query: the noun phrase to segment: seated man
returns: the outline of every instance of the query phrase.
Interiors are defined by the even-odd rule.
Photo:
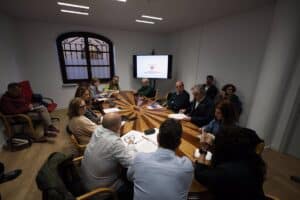
[[[179,157],[174,153],[181,143],[182,129],[181,123],[173,119],[168,119],[162,123],[159,130],[158,139],[159,147],[157,151],[152,153],[138,153],[135,158],[132,165],[129,168],[127,174],[128,179],[134,182],[134,199],[136,200],[140,199],[145,200],[163,199],[168,200],[170,199],[175,200],[183,200],[187,199],[189,189],[193,179],[193,166],[191,161],[186,157]]]
[[[195,85],[192,89],[192,93],[194,98],[192,102],[190,103],[190,107],[186,110],[181,110],[181,112],[185,112],[188,116],[189,117],[185,118],[186,121],[190,121],[200,127],[201,127],[209,123],[213,118],[213,104],[212,100],[208,97],[206,96],[206,92],[204,86],[202,85]]]
[[[218,93],[218,90],[214,83],[214,76],[210,75],[209,74],[206,78],[206,84],[204,85],[206,92],[207,97],[211,98],[212,101],[214,101]]]
[[[134,146],[129,145],[128,147],[125,147],[120,137],[121,120],[121,116],[116,113],[109,113],[103,116],[102,126],[97,127],[90,140],[85,151],[81,166],[82,175],[82,179],[85,186],[89,191],[95,189],[99,187],[109,187],[115,189],[118,193],[124,192],[125,194],[126,186],[121,178],[120,165],[127,169],[132,162],[134,154]]]
[[[187,109],[189,106],[189,101],[190,97],[188,93],[184,88],[184,83],[181,81],[177,81],[176,84],[176,92],[170,94],[170,96],[167,103],[168,108],[174,111],[175,112],[177,112],[182,109]]]
[[[146,97],[150,98],[155,96],[155,90],[150,85],[149,79],[144,79],[146,78],[142,79],[142,86],[137,92],[138,95],[144,97]]]
[[[18,83],[11,83],[8,85],[8,89],[6,93],[2,96],[0,104],[1,111],[5,114],[26,114],[32,118],[34,120],[41,120],[43,121],[44,129],[44,136],[53,137],[55,137],[59,130],[54,127],[52,123],[50,115],[46,107],[42,106],[38,106],[38,108],[36,108],[31,104],[26,104],[26,103],[25,99],[21,96],[21,89]],[[45,141],[45,137],[41,137],[36,141]]]

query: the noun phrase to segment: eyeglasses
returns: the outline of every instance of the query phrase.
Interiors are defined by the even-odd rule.
[[[87,106],[85,105],[80,105],[80,108],[85,108]]]

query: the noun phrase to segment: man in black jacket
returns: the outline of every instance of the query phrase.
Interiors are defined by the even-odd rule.
[[[214,83],[214,76],[210,75],[208,75],[206,79],[206,84],[204,85],[206,92],[206,96],[210,98],[211,98],[211,99],[213,102],[218,93],[218,90]]]
[[[208,124],[213,118],[213,108],[214,106],[212,100],[208,97],[206,96],[206,92],[204,86],[205,85],[195,85],[192,89],[192,93],[194,98],[189,107],[187,110],[181,110],[181,112],[187,113],[188,117],[184,119],[187,121],[190,121],[200,127],[201,127]]]
[[[184,89],[184,83],[181,81],[177,81],[176,84],[176,92],[172,93],[170,93],[170,95],[168,98],[168,108],[175,112],[177,112],[181,109],[187,109],[189,106],[190,101],[189,103],[190,96],[188,92]]]

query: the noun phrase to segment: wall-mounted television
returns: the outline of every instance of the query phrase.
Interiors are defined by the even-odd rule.
[[[160,79],[168,79],[172,78],[172,55],[134,55],[133,58],[133,74],[135,78],[141,78]]]

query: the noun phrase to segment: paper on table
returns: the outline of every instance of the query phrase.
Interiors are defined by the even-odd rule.
[[[32,110],[36,110],[40,109],[44,107],[43,105],[35,105],[37,106],[33,106]]]
[[[170,114],[169,113],[168,118],[178,119],[176,120],[181,120],[187,118],[187,116],[186,115],[182,113],[177,113],[179,114]]]
[[[159,109],[164,108],[162,106],[157,103],[149,105],[148,104],[147,109],[153,110],[154,109]]]
[[[108,98],[97,98],[97,101],[108,101],[110,99]]]
[[[146,135],[142,132],[136,131],[134,130],[130,131],[125,135],[121,137],[121,138],[123,142],[126,146],[128,145],[129,141],[133,141],[134,144],[137,151],[140,152],[148,153],[156,151],[158,147],[157,140],[158,129],[156,129],[155,133],[150,135]]]
[[[118,112],[121,110],[118,108],[106,108],[108,109],[103,109],[104,113],[107,113],[105,114],[114,112]]]

